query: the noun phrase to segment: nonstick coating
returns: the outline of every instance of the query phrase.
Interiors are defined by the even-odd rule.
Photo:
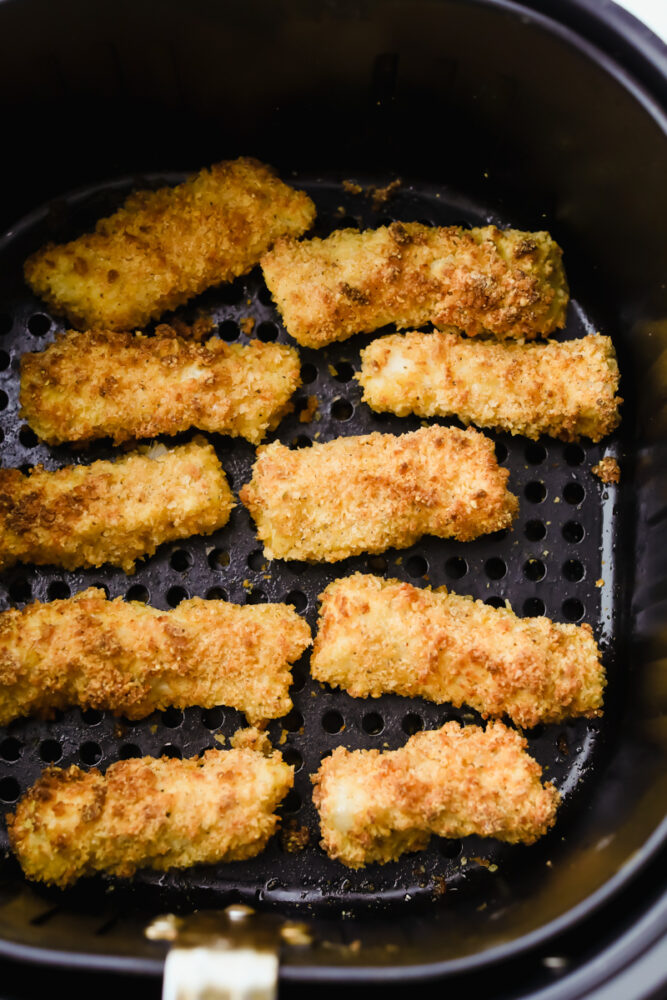
[[[139,873],[133,890],[173,905],[222,905],[231,898],[313,914],[435,904],[444,894],[489,892],[491,878],[503,878],[511,886],[513,870],[544,864],[569,815],[585,807],[605,746],[605,732],[614,726],[622,680],[613,655],[619,605],[614,581],[613,532],[624,531],[621,519],[614,519],[615,487],[604,486],[590,471],[603,455],[617,453],[616,435],[597,445],[526,439],[491,431],[499,461],[510,470],[509,488],[520,497],[520,514],[512,529],[468,543],[426,537],[408,549],[326,565],[266,560],[247,511],[238,503],[227,526],[217,533],[162,546],[154,557],[140,562],[132,578],[111,567],[72,573],[53,568],[17,567],[0,578],[0,608],[65,597],[91,585],[103,586],[111,597],[124,596],[167,610],[192,595],[242,603],[288,601],[315,627],[318,595],[331,580],[359,571],[397,578],[421,587],[442,585],[498,606],[507,600],[520,616],[545,614],[557,621],[590,622],[603,649],[608,678],[605,715],[600,721],[577,720],[527,731],[529,748],[564,797],[556,829],[534,848],[514,847],[470,836],[458,842],[433,837],[428,850],[354,872],[327,858],[321,848],[309,777],[336,746],[398,748],[419,728],[434,729],[450,719],[480,724],[477,713],[389,695],[376,699],[354,699],[310,680],[307,654],[294,669],[293,712],[269,726],[270,737],[296,769],[295,787],[282,805],[283,823],[308,828],[311,837],[306,849],[289,854],[278,835],[258,859],[164,874]],[[119,759],[140,755],[190,756],[224,745],[244,720],[236,710],[195,708],[156,713],[140,723],[115,718],[109,713],[71,709],[51,721],[19,720],[0,733],[0,800],[6,813],[47,764],[106,767]],[[360,368],[359,351],[371,338],[359,336],[321,351],[301,350],[303,385],[295,397],[295,410],[270,437],[296,448],[344,435],[415,430],[420,420],[375,414],[360,401],[361,389],[351,376]],[[23,352],[42,350],[63,326],[27,290],[2,307],[0,319],[0,436],[4,467],[43,464],[48,468],[115,455],[108,442],[81,449],[42,446],[18,415],[18,369]],[[317,204],[316,236],[347,226],[375,226],[395,219],[441,225],[512,225],[516,220],[495,214],[494,206],[474,204],[450,189],[406,181],[393,198],[376,210],[367,194],[349,194],[336,179],[286,177],[307,191]],[[16,240],[33,250],[47,239],[70,239],[113,210],[132,187],[178,182],[181,174],[123,179],[65,196],[16,227]],[[190,320],[201,312],[214,318],[219,336],[228,341],[248,343],[243,320],[253,319],[252,337],[290,343],[258,269],[232,284],[209,291],[178,314]],[[211,435],[235,494],[250,477],[255,448],[240,439]],[[583,336],[595,328],[574,286],[564,338]],[[303,423],[299,415],[311,395],[317,398],[316,417]],[[390,176],[352,177],[365,187],[386,185]],[[8,240],[4,250],[15,268],[14,241]]]

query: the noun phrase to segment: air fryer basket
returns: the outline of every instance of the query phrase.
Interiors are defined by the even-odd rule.
[[[288,600],[315,625],[317,596],[331,579],[359,570],[452,589],[498,604],[508,598],[517,612],[592,623],[603,648],[609,680],[604,718],[528,731],[529,747],[565,796],[555,831],[532,848],[513,848],[476,838],[432,842],[428,851],[354,873],[328,860],[319,847],[309,777],[335,745],[398,747],[419,727],[434,728],[449,718],[479,722],[474,713],[391,696],[368,702],[322,688],[308,677],[307,658],[295,668],[294,711],[268,731],[297,770],[294,790],[283,805],[284,823],[308,827],[311,841],[302,852],[289,853],[279,837],[254,861],[159,875],[141,873],[131,885],[93,879],[65,893],[26,886],[12,858],[3,861],[0,926],[6,952],[118,969],[159,970],[163,948],[141,934],[154,913],[221,907],[238,898],[261,909],[303,917],[313,928],[313,947],[285,951],[287,975],[327,976],[332,965],[358,976],[390,964],[412,972],[455,971],[525,947],[573,921],[626,881],[658,848],[663,837],[665,732],[655,674],[663,651],[665,502],[660,411],[665,392],[660,359],[666,332],[664,286],[666,256],[658,219],[664,204],[664,137],[643,96],[581,41],[540,16],[502,4],[450,2],[230,4],[161,4],[99,3],[92,21],[82,4],[11,0],[0,6],[0,33],[18,43],[7,51],[7,125],[29,123],[31,132],[4,164],[0,384],[3,465],[58,465],[113,455],[104,443],[81,452],[41,446],[17,416],[18,362],[23,351],[40,350],[62,325],[21,285],[20,263],[46,239],[68,239],[114,208],[131,187],[178,181],[187,169],[243,153],[264,158],[316,200],[318,236],[345,225],[374,225],[392,219],[549,229],[563,247],[573,297],[565,338],[600,329],[615,338],[622,373],[623,423],[620,432],[596,446],[492,435],[522,509],[513,530],[465,544],[427,538],[409,549],[322,566],[265,561],[247,512],[238,504],[227,527],[214,535],[164,546],[130,578],[111,568],[69,574],[54,568],[18,567],[0,579],[0,607],[65,596],[92,584],[166,609],[194,595],[248,602]],[[48,762],[104,766],[134,753],[190,755],[223,743],[244,720],[232,710],[160,713],[140,723],[72,709],[50,722],[20,720],[0,735],[0,802],[6,812]],[[303,382],[293,413],[272,436],[297,448],[342,434],[411,431],[420,421],[372,414],[352,377],[365,336],[319,352],[301,350]],[[252,337],[289,342],[258,270],[228,286],[208,292],[179,315],[210,314],[226,340],[248,341],[240,322],[253,319]],[[235,493],[249,477],[254,450],[242,441],[212,436]],[[380,208],[340,184],[347,177],[370,189],[398,176],[404,180],[398,194]],[[617,455],[623,472],[620,488],[605,486],[590,471],[602,455]],[[299,419],[310,395],[317,396],[317,417]]]

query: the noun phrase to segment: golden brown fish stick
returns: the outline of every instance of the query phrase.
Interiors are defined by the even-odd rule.
[[[211,750],[194,759],[149,758],[131,759],[112,764],[104,775],[94,768],[87,772],[75,766],[66,769],[48,768],[17,804],[15,814],[7,817],[10,843],[27,878],[63,887],[97,871],[126,878],[143,866],[159,870],[250,858],[261,852],[280,822],[274,811],[293,784],[293,768],[285,763],[277,750],[266,756],[261,750],[245,747],[228,750]]]
[[[354,697],[377,697],[389,691],[409,697],[422,697],[437,703],[450,702],[456,706],[469,705],[486,717],[506,715],[523,728],[560,721],[575,716],[600,716],[605,679],[600,653],[589,625],[557,624],[544,617],[520,619],[510,609],[489,607],[481,601],[441,591],[423,590],[397,580],[386,580],[370,575],[358,574],[332,582],[321,595],[321,610],[311,663],[312,677],[344,689]]]
[[[72,598],[0,612],[0,726],[29,713],[49,717],[55,710],[76,706],[112,711],[139,720],[157,709],[226,706],[242,710],[252,725],[287,714],[293,706],[288,691],[292,680],[290,666],[310,644],[310,627],[289,605],[277,604],[238,606],[221,601],[187,600],[168,613],[136,602],[108,601],[103,591],[91,587]]]
[[[25,264],[25,280],[56,314],[64,314],[74,327],[128,330],[140,327],[214,285],[229,281],[249,271],[279,236],[299,236],[311,226],[315,216],[315,206],[305,194],[284,184],[270,168],[250,158],[241,158],[204,169],[179,186],[133,192],[116,214],[98,221],[95,231],[63,245],[49,244],[31,256]]]
[[[189,444],[168,450],[162,446],[131,453],[115,461],[100,461],[48,471],[37,465],[26,476],[17,469],[0,469],[0,570],[19,562],[59,565],[67,569],[111,563],[132,574],[136,558],[153,554],[160,543],[199,534],[208,534],[226,525],[234,503],[226,478],[212,446],[199,437]]]
[[[79,333],[72,331],[61,336],[43,352],[24,355],[21,362],[21,412],[39,437],[50,444],[112,436],[115,442],[175,433],[192,428],[243,437],[257,444],[269,429],[275,428],[290,406],[289,399],[300,383],[300,363],[297,351],[284,345],[254,341],[247,347],[213,338],[203,345],[177,337],[164,336],[146,337],[124,333],[91,332]]]
[[[573,341],[523,344],[475,340],[447,332],[411,332],[377,339],[361,352],[362,370],[357,377],[364,389],[363,399],[375,411],[390,411],[401,416],[413,413],[424,417],[456,415],[464,422],[504,430],[536,439],[543,433],[569,442],[585,436],[596,442],[615,429],[620,420],[618,408],[622,400],[615,395],[620,377],[611,338],[593,334]]]
[[[499,337],[529,338],[549,334],[564,325],[568,291],[561,261],[561,250],[546,232],[502,231],[493,226],[469,230],[458,227],[430,227],[415,223],[394,223],[387,227],[362,232],[352,229],[336,231],[326,239],[314,239],[301,242],[282,238],[262,259],[263,274],[289,332],[303,346],[317,348],[360,332],[371,332],[391,322],[402,328],[433,324],[439,327],[453,326],[471,335],[487,332]]]
[[[425,534],[468,540],[509,526],[518,509],[517,498],[506,489],[508,472],[497,465],[493,442],[477,431],[433,426],[399,436],[378,433],[344,438],[294,451],[276,442],[259,448],[251,482],[244,486],[239,495],[253,517],[267,557],[332,562],[363,552],[380,553],[391,547],[408,547]]]
[[[322,846],[329,856],[354,869],[370,863],[394,861],[403,853],[426,848],[432,834],[454,838],[475,834],[514,843],[533,843],[553,825],[561,796],[551,784],[541,785],[541,767],[525,752],[526,740],[500,722],[490,723],[486,729],[449,722],[439,730],[416,733],[399,751],[380,752],[376,749],[352,751],[339,747],[323,761],[313,780],[315,787],[313,798],[320,815]]]

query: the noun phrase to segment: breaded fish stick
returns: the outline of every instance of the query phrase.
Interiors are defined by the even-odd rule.
[[[187,445],[168,450],[162,446],[131,453],[116,461],[101,461],[49,471],[38,465],[25,476],[19,469],[0,469],[0,570],[21,562],[58,565],[67,569],[111,563],[132,574],[136,558],[153,554],[160,543],[199,534],[208,534],[226,525],[234,503],[226,478],[212,446],[199,437]]]
[[[413,413],[424,417],[453,416],[481,427],[497,428],[536,439],[543,433],[569,442],[585,436],[596,442],[615,429],[620,420],[618,409],[622,400],[615,395],[620,377],[611,338],[595,334],[572,341],[523,344],[477,340],[445,332],[411,332],[378,338],[361,352],[362,368],[357,378],[364,390],[363,400],[375,411],[389,411],[401,416]]]
[[[45,246],[25,261],[25,280],[56,314],[64,314],[74,327],[128,330],[140,327],[214,285],[229,281],[249,271],[280,235],[299,236],[311,226],[315,216],[315,206],[303,192],[296,191],[280,181],[271,168],[249,158],[241,158],[204,169],[179,186],[133,192],[115,214],[98,222],[94,233],[86,234],[66,244]]]
[[[313,798],[320,815],[322,846],[329,856],[352,868],[395,860],[405,852],[426,848],[432,834],[453,838],[474,834],[514,843],[532,843],[547,832],[554,822],[560,796],[552,784],[541,785],[541,767],[525,752],[526,740],[499,722],[489,724],[486,729],[449,722],[438,730],[417,733],[398,751],[359,750],[352,752],[340,747],[324,760],[313,779],[315,786]]]
[[[136,602],[109,601],[102,590],[90,588],[72,598],[0,612],[0,726],[15,718],[32,714],[48,717],[56,710],[76,706],[106,710],[139,720],[157,709],[226,706],[242,710],[252,725],[286,715],[293,706],[288,691],[292,681],[290,666],[311,642],[309,625],[289,606],[281,604],[236,606],[223,601],[187,600],[168,613]]]
[[[471,335],[487,332],[499,337],[530,338],[551,333],[564,325],[568,291],[561,261],[561,250],[546,232],[502,231],[493,226],[469,230],[455,226],[440,228],[413,223],[394,223],[387,227],[362,232],[352,229],[336,231],[326,239],[315,239],[299,242],[283,238],[261,259],[265,280],[282,315],[288,332],[303,346],[315,348],[393,323],[402,328],[433,324],[439,327],[453,326]]]
[[[590,625],[557,624],[544,617],[520,619],[512,611],[439,590],[423,590],[402,582],[358,574],[332,582],[321,595],[321,610],[311,663],[311,675],[317,680],[342,688],[354,697],[377,697],[389,691],[409,697],[422,697],[437,703],[450,702],[457,707],[467,704],[486,716],[507,716],[519,726],[531,727],[541,723],[555,723],[574,716],[600,716],[606,675]]]
[[[79,878],[99,871],[127,879],[142,867],[165,870],[198,864],[248,859],[261,852],[280,822],[274,811],[293,784],[293,770],[276,750],[266,757],[262,751],[246,747],[224,751],[211,749],[198,758],[180,760],[167,757],[132,759],[112,764],[103,776],[95,767],[87,772],[75,766],[66,769],[48,768],[17,804],[15,814],[7,817],[10,843],[28,879],[63,887],[72,884]]]
[[[506,489],[508,471],[498,467],[493,442],[477,431],[433,426],[399,436],[376,433],[339,439],[294,451],[276,442],[258,449],[252,480],[241,489],[240,496],[253,517],[267,557],[332,562],[363,552],[380,553],[391,547],[408,547],[425,534],[468,540],[509,526],[518,509],[517,498]]]
[[[159,336],[149,338],[125,333],[89,332],[70,332],[61,336],[43,352],[24,355],[21,362],[21,412],[37,435],[50,444],[112,436],[115,442],[175,433],[192,428],[244,437],[257,444],[269,429],[275,428],[290,406],[289,399],[300,383],[300,363],[297,351],[284,345],[254,341],[248,346],[227,343],[215,337],[203,345],[177,337]]]

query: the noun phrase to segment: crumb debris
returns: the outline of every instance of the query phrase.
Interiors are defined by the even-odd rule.
[[[402,183],[402,178],[398,178],[383,187],[370,187],[365,195],[371,199],[373,209],[377,211],[391,199],[401,187]]]
[[[351,180],[347,179],[342,182],[343,189],[347,194],[357,195],[361,194],[363,190],[362,186]]]
[[[239,324],[242,333],[249,337],[252,333],[255,325],[255,318],[251,316],[245,316],[240,319]]]
[[[612,457],[603,457],[592,469],[593,474],[597,476],[603,483],[607,484],[620,482],[620,467],[618,461]]]
[[[306,404],[299,414],[299,421],[302,423],[307,423],[318,417],[318,399],[316,395],[311,395],[307,397]]]
[[[288,853],[296,853],[303,850],[308,844],[310,840],[310,831],[308,827],[301,825],[294,819],[288,819],[282,827],[280,836],[282,849]]]

